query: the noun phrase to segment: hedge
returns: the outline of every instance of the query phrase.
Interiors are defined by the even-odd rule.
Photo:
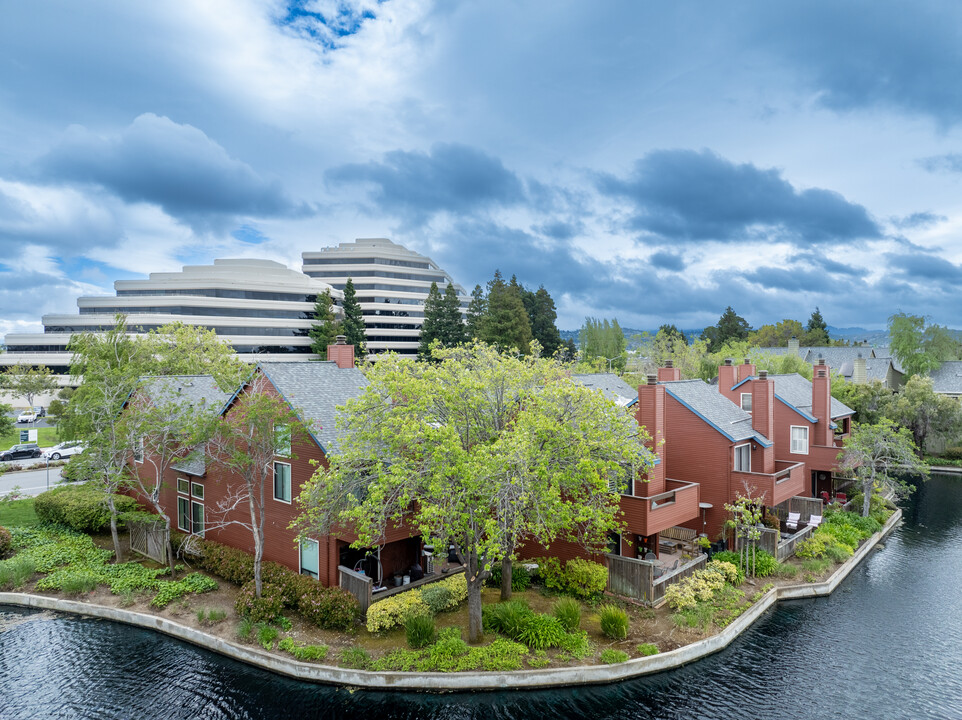
[[[0,526],[0,560],[7,556],[10,552],[12,545],[11,532],[4,527]]]
[[[432,615],[432,607],[423,599],[423,593],[431,588],[442,587],[450,593],[445,609],[449,609],[459,606],[467,597],[467,582],[463,572],[458,575],[375,602],[369,608],[367,614],[367,629],[372,633],[384,631],[402,624],[410,617],[416,615]]]
[[[40,494],[35,499],[34,506],[37,517],[42,522],[64,525],[80,533],[97,533],[110,526],[110,512],[106,503],[105,494],[90,484],[58,487]],[[113,494],[116,511],[121,514],[138,510],[139,506],[135,499],[122,494]]]

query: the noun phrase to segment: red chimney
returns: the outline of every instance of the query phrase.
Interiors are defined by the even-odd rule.
[[[756,374],[756,365],[747,358],[745,358],[743,364],[738,369],[738,381],[741,381]]]
[[[669,360],[665,362],[665,367],[658,369],[657,381],[661,382],[676,381],[681,380],[680,370],[673,367],[673,361]]]
[[[824,359],[819,358],[813,368],[812,395],[812,414],[817,420],[814,429],[814,445],[825,446],[833,446],[833,432],[830,426],[831,422],[831,390],[829,368],[825,363]]]
[[[770,441],[774,442],[774,408],[775,402],[774,381],[769,378],[766,371],[760,371],[759,376],[747,383],[752,395],[752,428]],[[761,458],[761,467],[756,471],[766,473],[771,473],[775,471],[774,445],[767,448],[760,447],[753,455],[753,460]],[[753,470],[757,463],[753,462]]]
[[[344,369],[353,368],[355,365],[354,346],[346,344],[346,336],[338,335],[335,344],[328,345],[327,354],[328,361],[332,361],[336,363],[339,368]]]
[[[739,391],[732,392],[732,387],[738,382],[737,377],[737,369],[733,364],[732,359],[728,358],[724,362],[718,369],[718,388],[720,393],[736,404],[740,404],[738,399]]]
[[[664,386],[657,384],[657,378],[653,375],[648,375],[648,385],[642,385],[638,387],[638,409],[636,413],[638,424],[645,427],[652,440],[645,444],[657,454],[661,462],[653,467],[648,474],[649,481],[646,487],[642,487],[634,494],[645,496],[651,496],[665,491],[665,449],[663,441],[665,436],[665,406],[666,392]]]

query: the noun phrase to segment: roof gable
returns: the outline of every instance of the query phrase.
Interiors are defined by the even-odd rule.
[[[732,442],[739,442],[747,440],[754,440],[765,447],[771,446],[771,441],[752,427],[752,416],[733,403],[708,384],[701,380],[684,380],[659,383],[664,385],[668,394]]]

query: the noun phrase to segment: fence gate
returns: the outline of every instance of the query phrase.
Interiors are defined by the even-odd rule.
[[[165,526],[159,523],[131,521],[128,524],[131,551],[141,554],[162,564],[168,564],[168,532]]]

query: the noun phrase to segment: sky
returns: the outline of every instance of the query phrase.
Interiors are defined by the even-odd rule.
[[[0,332],[40,332],[44,313],[74,313],[78,295],[112,294],[113,282],[228,257],[262,257],[300,268],[300,254],[361,237],[386,237],[431,257],[469,291],[499,270],[533,289],[543,284],[556,301],[561,329],[577,329],[586,316],[617,318],[623,327],[652,328],[667,322],[688,329],[711,325],[729,304],[754,327],[791,317],[805,322],[817,305],[830,326],[880,328],[899,310],[959,328],[962,288],[962,3],[924,1],[628,2],[397,0],[203,0],[154,2],[4,2],[0,27]]]

